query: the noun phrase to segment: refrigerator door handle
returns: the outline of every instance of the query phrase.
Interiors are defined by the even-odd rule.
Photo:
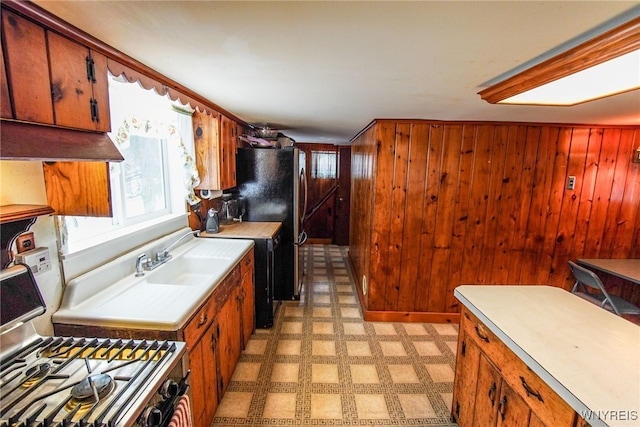
[[[298,241],[294,244],[297,246],[301,246],[305,244],[308,238],[306,231],[302,231],[299,235],[298,237]]]

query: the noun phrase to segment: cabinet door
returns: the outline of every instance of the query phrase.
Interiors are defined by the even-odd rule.
[[[459,342],[456,363],[453,403],[452,408],[452,414],[460,427],[470,427],[473,425],[474,411],[478,378],[478,372],[481,354],[478,347],[473,341],[468,339],[465,332],[460,328]]]
[[[249,339],[255,328],[255,302],[254,279],[254,261],[253,250],[242,260],[242,284],[240,292],[242,305],[241,329],[242,337],[241,335],[242,349],[246,347]]]
[[[238,127],[236,122],[222,115],[221,116],[221,134],[220,138],[221,154],[221,172],[220,176],[221,184],[221,189],[225,189],[235,187],[236,183],[236,162],[235,155],[237,144],[237,136]]]
[[[240,333],[240,317],[237,299],[239,290],[237,285],[231,293],[217,315],[217,321],[219,325],[219,350],[220,372],[221,378],[217,379],[220,383],[220,393],[223,394],[229,383],[241,352]]]
[[[190,359],[192,375],[191,380],[192,403],[195,427],[209,427],[213,418],[218,405],[218,399],[217,368],[216,356],[218,339],[217,334],[217,323],[213,322],[209,327],[199,342],[194,348],[190,350]]]
[[[55,115],[55,123],[60,126],[82,129],[109,131],[110,127],[108,97],[108,88],[106,66],[106,58],[102,55],[91,51],[86,47],[67,38],[52,32],[47,32],[48,40],[51,75],[51,95],[53,100]],[[99,97],[94,96],[94,89],[98,93]]]
[[[13,118],[13,115],[8,85],[4,56],[4,50],[0,42],[0,98],[0,117],[5,118]]]
[[[473,425],[478,426],[495,426],[498,415],[498,404],[501,393],[502,380],[498,371],[488,360],[484,355],[481,355],[479,360],[478,377],[475,400],[474,421]]]
[[[54,124],[53,108],[50,91],[50,83],[45,30],[38,25],[13,13],[2,9],[2,36],[4,43],[5,64],[7,72],[8,84],[11,91],[15,115],[15,119],[46,124]]]
[[[95,113],[98,117],[94,123],[96,131],[105,132],[111,132],[110,104],[109,101],[108,72],[107,57],[91,49],[90,54],[93,64],[95,80],[92,86],[92,90],[94,102]]]
[[[497,410],[497,427],[526,427],[530,425],[529,420],[531,412],[529,407],[527,405],[513,390],[506,382],[503,382],[501,388],[500,399]]]
[[[58,215],[70,215],[108,217],[112,216],[109,180],[109,164],[105,162],[55,162],[53,163],[43,163],[44,174],[48,203]]]
[[[220,182],[220,168],[219,139],[219,119],[206,113],[195,111],[192,118],[194,135],[194,139],[196,158],[196,165],[199,175],[201,181],[197,188],[202,189],[217,190],[221,189]]]

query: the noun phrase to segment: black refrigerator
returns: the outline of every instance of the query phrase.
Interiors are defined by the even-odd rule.
[[[245,207],[243,221],[254,221],[281,222],[280,259],[281,265],[277,267],[281,273],[273,285],[273,299],[278,300],[300,299],[303,276],[302,252],[299,248],[306,242],[306,234],[304,230],[304,215],[306,211],[306,189],[305,152],[295,147],[279,148],[238,148],[236,154],[236,189],[239,196],[244,199]]]

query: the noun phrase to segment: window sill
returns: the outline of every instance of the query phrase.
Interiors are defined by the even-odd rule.
[[[182,228],[188,225],[188,213],[167,215],[153,220],[123,228],[109,234],[106,240],[104,235],[99,238],[86,240],[82,245],[75,245],[73,252],[62,254],[61,260],[66,282],[119,256],[136,248]]]

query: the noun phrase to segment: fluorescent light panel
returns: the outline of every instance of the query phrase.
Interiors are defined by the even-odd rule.
[[[504,104],[520,104],[569,106],[629,91],[640,88],[640,50],[636,50],[626,54],[532,89],[498,102]]]

